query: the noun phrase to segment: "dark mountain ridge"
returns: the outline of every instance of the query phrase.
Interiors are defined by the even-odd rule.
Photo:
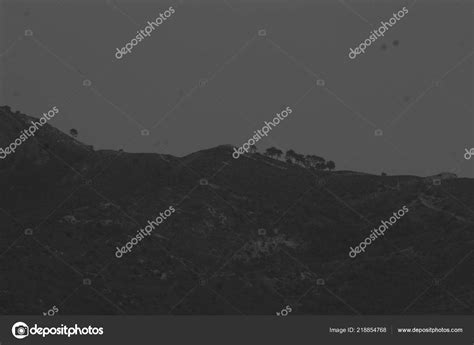
[[[428,178],[412,176],[382,176],[346,171],[320,171],[269,158],[257,153],[233,159],[230,144],[200,151],[180,158],[168,155],[101,150],[97,151],[47,124],[0,163],[1,275],[9,277],[0,281],[0,312],[11,314],[38,314],[56,304],[63,314],[107,314],[111,313],[144,314],[178,313],[183,314],[272,314],[291,303],[295,314],[344,314],[453,313],[472,313],[474,302],[472,267],[474,244],[474,180],[447,175]],[[0,147],[6,147],[35,119],[2,107],[0,111]],[[358,245],[376,227],[404,205],[411,211],[355,259],[348,258],[349,248]],[[151,220],[173,204],[177,212],[121,259],[115,257],[114,253]]]

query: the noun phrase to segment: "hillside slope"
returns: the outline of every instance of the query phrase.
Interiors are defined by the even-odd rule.
[[[339,314],[474,313],[473,274],[474,252],[474,180],[458,178],[443,179],[439,185],[431,179],[408,176],[378,176],[348,172],[327,172],[308,169],[254,154],[233,160],[231,147],[224,145],[180,158],[167,155],[95,151],[47,124],[13,155],[1,161],[0,182],[0,314],[37,314],[57,305],[61,314],[163,314],[273,314],[290,304],[294,314]],[[358,245],[372,230],[406,204],[410,211],[355,259],[348,258],[349,248]],[[0,144],[4,148],[32,118],[0,108]],[[175,213],[119,260],[114,253],[171,204],[177,209]]]

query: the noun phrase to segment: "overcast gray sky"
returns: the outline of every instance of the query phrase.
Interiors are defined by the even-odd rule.
[[[444,171],[456,171],[459,175],[474,177],[474,158],[467,162],[463,157],[464,149],[474,147],[473,94],[472,79],[473,75],[472,2],[463,1],[378,1],[301,1],[129,1],[17,0],[3,2],[1,22],[1,103],[35,117],[57,105],[61,112],[51,121],[53,125],[66,132],[73,127],[79,131],[79,139],[99,149],[124,149],[131,152],[164,152],[180,156],[222,144],[242,145],[278,111],[290,105],[294,112],[256,146],[263,148],[271,145],[307,154],[315,154],[335,161],[337,168],[376,173],[429,175]],[[356,46],[404,5],[410,12],[353,61],[348,58],[349,48]],[[114,58],[115,49],[124,45],[170,5],[177,11],[121,60]],[[316,76],[325,80],[325,87],[316,87]],[[266,29],[267,37],[257,36],[258,29]],[[150,129],[150,136],[140,136],[141,129]],[[92,87],[83,87],[84,78],[92,81]],[[197,87],[201,79],[209,79],[203,87]],[[23,36],[26,29],[32,30],[33,36]],[[383,130],[383,136],[373,135],[378,128]]]

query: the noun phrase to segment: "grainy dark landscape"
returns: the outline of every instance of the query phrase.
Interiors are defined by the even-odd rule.
[[[257,345],[362,344],[471,344],[474,338],[474,224],[473,1],[371,0],[58,0],[24,1],[0,0],[0,345],[26,340],[62,344],[66,335],[71,344],[90,344]]]
[[[280,305],[291,305],[295,314],[323,314],[472,313],[474,300],[472,285],[474,213],[474,180],[447,174],[424,178],[413,176],[379,176],[348,171],[329,171],[286,162],[257,153],[235,160],[231,158],[232,148],[226,145],[197,152],[181,158],[157,154],[134,154],[109,150],[97,151],[48,125],[14,157],[1,163],[2,252],[14,243],[7,256],[2,257],[2,275],[10,277],[0,283],[2,314],[39,314],[54,302],[66,314],[167,314],[273,314]],[[350,247],[402,204],[409,206],[410,213],[362,256],[352,260],[347,254]],[[177,212],[147,240],[121,259],[114,257],[115,250],[160,210],[165,209],[174,204]],[[1,110],[2,138],[10,138],[34,119],[5,108]],[[427,286],[430,291],[416,299]],[[83,279],[90,279],[91,285],[83,285]],[[25,229],[31,229],[31,235],[24,234]],[[187,300],[178,303],[187,292]]]

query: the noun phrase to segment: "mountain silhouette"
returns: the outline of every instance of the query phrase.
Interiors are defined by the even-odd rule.
[[[429,177],[405,176],[380,176],[349,171],[323,171],[304,167],[254,153],[232,159],[232,145],[224,145],[180,157],[156,153],[131,153],[109,150],[96,150],[46,123],[34,136],[23,143],[15,153],[0,161],[0,253],[1,257],[0,310],[3,314],[40,314],[55,305],[61,314],[274,314],[291,304],[292,314],[471,314],[474,310],[473,276],[474,250],[474,180],[445,174]],[[1,107],[0,112],[0,146],[6,148],[35,118]],[[409,212],[353,260],[348,255],[351,246],[357,246],[376,227],[406,204]],[[114,253],[171,204],[177,211],[119,260]]]

